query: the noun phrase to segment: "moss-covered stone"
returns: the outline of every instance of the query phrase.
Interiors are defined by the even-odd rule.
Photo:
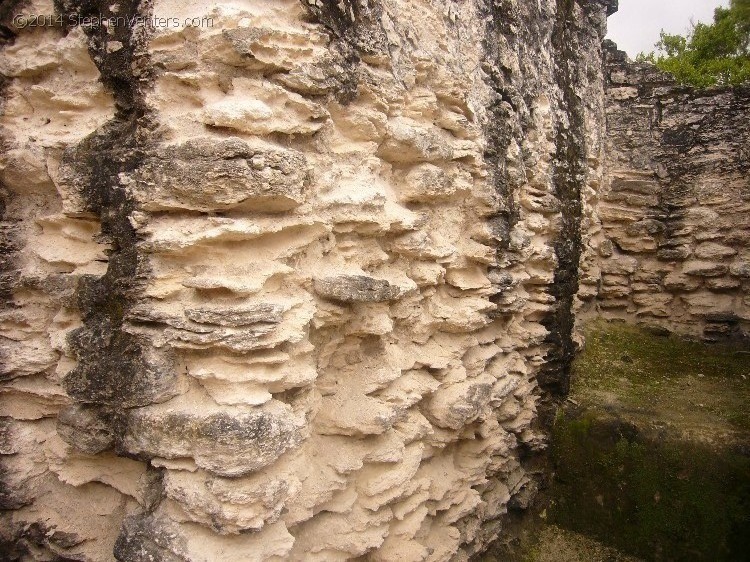
[[[554,428],[552,455],[555,476],[552,487],[548,519],[561,527],[593,537],[620,550],[650,560],[737,561],[750,559],[750,441],[748,437],[746,404],[750,390],[748,357],[742,349],[702,344],[673,337],[656,336],[631,326],[598,324],[588,331],[586,349],[575,363],[570,405],[559,413]]]

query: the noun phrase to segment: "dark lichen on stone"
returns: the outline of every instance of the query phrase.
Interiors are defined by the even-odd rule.
[[[114,547],[114,558],[120,562],[188,562],[188,558],[179,553],[185,551],[184,539],[165,518],[160,518],[151,514],[141,513],[126,517]]]

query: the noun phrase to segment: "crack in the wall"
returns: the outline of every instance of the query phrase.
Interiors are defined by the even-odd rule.
[[[118,111],[114,118],[64,155],[62,165],[70,181],[81,191],[88,210],[100,217],[103,235],[111,245],[107,273],[102,277],[84,276],[78,284],[78,304],[83,316],[84,326],[70,334],[70,341],[79,361],[78,366],[65,377],[64,386],[69,394],[80,402],[114,409],[108,419],[118,419],[118,409],[146,405],[169,395],[174,378],[172,361],[167,353],[154,353],[147,341],[122,329],[126,314],[135,303],[148,273],[146,265],[139,255],[135,230],[129,219],[137,204],[121,181],[122,175],[134,171],[154,144],[151,121],[143,97],[142,88],[149,81],[139,69],[145,68],[143,49],[144,34],[127,27],[115,26],[113,35],[108,35],[104,28],[87,29],[92,56],[101,73],[102,81],[114,94]],[[57,6],[67,18],[71,14],[81,18],[98,14],[113,16],[109,2],[61,3]],[[116,15],[127,18],[141,15],[145,5],[137,1],[120,5]],[[107,48],[108,41],[119,41],[124,46],[114,52]]]
[[[331,37],[331,54],[341,61],[343,79],[339,80],[335,93],[337,99],[344,105],[350,102],[357,96],[358,79],[356,70],[363,56],[388,53],[388,42],[382,25],[383,9],[380,0],[299,0],[309,15],[310,19],[321,24],[328,30]]]
[[[578,290],[578,274],[582,250],[581,239],[582,200],[581,194],[587,171],[586,156],[586,138],[583,101],[576,91],[578,71],[577,62],[580,30],[575,27],[577,23],[573,13],[578,3],[574,0],[557,0],[557,13],[551,42],[555,49],[555,78],[562,95],[561,108],[568,120],[567,124],[558,124],[555,159],[553,166],[553,182],[561,213],[561,228],[554,246],[557,260],[553,283],[550,287],[550,293],[555,299],[553,310],[543,323],[549,331],[548,341],[550,348],[539,376],[540,387],[554,399],[564,397],[569,389],[571,364],[577,348],[573,339],[575,320],[573,309],[574,300]]]

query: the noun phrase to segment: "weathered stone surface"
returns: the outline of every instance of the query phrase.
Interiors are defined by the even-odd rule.
[[[387,280],[375,278],[363,275],[340,275],[314,279],[314,287],[317,294],[326,299],[343,302],[386,302],[398,298],[400,294],[400,289],[390,284]]]
[[[419,164],[410,169],[405,175],[401,189],[401,199],[407,202],[430,201],[441,198],[449,197],[456,192],[456,187],[453,182],[451,177],[440,167],[430,164]]]
[[[440,427],[458,429],[477,419],[489,402],[494,378],[490,377],[481,377],[477,379],[469,380],[436,390],[425,409],[426,415]]]
[[[735,278],[727,277],[722,277],[718,278],[711,278],[707,279],[705,283],[707,287],[713,290],[720,291],[727,291],[736,289],[740,288],[742,284],[740,280]]]
[[[670,291],[691,291],[697,289],[700,285],[700,280],[682,273],[673,271],[666,276],[664,280],[664,287]]]
[[[202,121],[208,125],[256,135],[267,135],[277,133],[289,135],[311,135],[319,130],[328,114],[320,105],[288,91],[281,87],[259,81],[238,79],[234,81],[235,89],[231,96],[208,105],[203,112]],[[266,156],[256,154],[251,161],[253,168],[257,167],[258,159]]]
[[[398,117],[388,122],[386,126],[386,141],[379,147],[378,155],[389,161],[400,162],[446,161],[451,159],[453,155],[453,150],[450,144],[448,133],[434,126],[421,123],[406,117]]]
[[[726,258],[737,254],[737,250],[728,246],[711,242],[705,242],[698,245],[695,250],[695,256],[700,259],[711,260]]]
[[[682,269],[683,272],[688,275],[706,277],[712,277],[724,275],[728,270],[727,265],[719,263],[713,262],[695,260],[691,260],[684,263]]]
[[[284,308],[278,304],[268,303],[264,303],[256,305],[241,307],[222,308],[202,307],[185,310],[185,314],[190,320],[201,323],[232,327],[245,326],[258,323],[278,324],[282,318]]]
[[[154,211],[176,209],[208,211],[243,208],[247,210],[279,212],[291,209],[304,202],[304,188],[307,175],[307,164],[304,156],[296,151],[263,145],[252,145],[238,138],[219,139],[204,137],[186,141],[182,144],[164,147],[146,159],[131,180],[133,190],[145,209]]]
[[[121,332],[111,332],[106,325],[104,329],[76,330],[70,334],[71,346],[76,352],[79,364],[64,377],[62,386],[69,395],[84,403],[128,407],[136,407],[167,400],[180,393],[179,375],[174,368],[174,356],[170,353],[159,352],[148,343],[146,339]]]
[[[75,405],[60,411],[57,418],[57,433],[65,441],[79,451],[89,454],[97,454],[110,448],[114,445],[115,439],[111,425],[102,411],[95,408]]]
[[[730,266],[730,271],[731,275],[745,279],[750,279],[750,262],[733,262]]]
[[[677,85],[672,77],[645,63],[632,62],[610,42],[605,42],[607,129],[606,160],[611,171],[603,184],[597,209],[602,231],[600,246],[610,240],[614,242],[613,252],[600,251],[603,273],[614,273],[609,261],[625,258],[636,259],[635,271],[620,270],[622,274],[631,276],[630,290],[614,290],[604,284],[599,293],[598,305],[607,309],[605,316],[635,321],[658,312],[660,325],[678,333],[701,337],[711,332],[710,339],[739,337],[750,332],[748,322],[740,321],[729,330],[711,325],[690,309],[722,311],[728,297],[735,296],[743,318],[748,318],[746,288],[740,280],[746,278],[743,257],[749,240],[739,232],[746,228],[748,183],[747,160],[744,148],[750,137],[746,116],[750,100],[748,87],[699,90]],[[641,285],[635,278],[641,270],[658,271],[663,280]],[[671,296],[693,293],[686,308],[681,300],[670,301]],[[614,298],[621,305],[614,309]]]
[[[212,18],[210,27],[30,29],[10,38],[0,54],[4,74],[1,169],[3,202],[0,327],[4,382],[0,397],[14,419],[2,436],[2,506],[37,559],[211,562],[245,560],[467,560],[503,532],[508,511],[530,507],[555,406],[566,396],[571,360],[580,344],[575,328],[589,311],[658,325],[693,321],[712,334],[739,334],[746,317],[747,205],[733,197],[746,186],[734,145],[710,138],[721,122],[740,123],[743,90],[719,92],[718,104],[659,82],[662,93],[640,83],[624,61],[618,86],[605,107],[601,41],[613,2],[457,2],[248,0],[238,3],[90,2],[84,7],[42,0],[34,9],[154,17]],[[729,275],[686,275],[680,262],[725,266]],[[681,114],[708,116],[694,133],[680,127]],[[729,172],[726,181],[714,181],[718,169]]]
[[[663,247],[659,248],[656,254],[659,259],[666,261],[681,261],[687,259],[693,253],[690,247],[686,245],[679,245],[672,247]]]
[[[173,530],[169,528],[169,523],[154,517],[153,515],[139,515],[130,515],[124,519],[121,532],[114,546],[113,556],[120,562],[186,562],[187,558],[177,553],[185,550],[178,534]]]
[[[164,491],[168,502],[165,508],[176,520],[198,523],[223,535],[259,530],[278,521],[286,504],[293,500],[300,491],[301,483],[297,476],[283,473],[275,476],[267,471],[249,476],[229,479],[214,476],[200,470],[193,472],[176,470],[166,472],[164,479]]]
[[[128,414],[122,447],[131,454],[150,457],[162,457],[170,459],[186,457],[194,458],[196,465],[218,475],[227,476],[238,476],[255,471],[270,464],[286,451],[299,445],[303,438],[302,432],[303,422],[287,405],[275,401],[256,407],[220,407],[211,403],[180,398],[169,403],[130,410]]]
[[[618,275],[626,275],[635,273],[636,269],[638,265],[638,261],[634,258],[629,256],[622,256],[620,257],[604,260],[601,265],[601,269],[602,273]]]

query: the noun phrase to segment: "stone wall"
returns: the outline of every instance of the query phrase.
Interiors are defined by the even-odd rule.
[[[603,85],[600,47],[611,2],[579,1],[230,0],[214,3],[40,0],[4,6],[2,152],[3,236],[2,387],[2,547],[8,560],[234,561],[241,560],[464,560],[502,533],[508,511],[526,509],[536,489],[535,457],[545,449],[550,408],[567,390],[580,259],[593,260],[591,237],[603,159]],[[16,14],[56,14],[60,24],[15,29],[9,19]],[[77,25],[100,18],[123,18],[107,25]]]
[[[648,64],[633,63],[610,42],[606,50],[607,172],[598,210],[603,228],[597,236],[601,273],[597,304],[599,313],[608,318],[622,318],[712,340],[747,336],[750,332],[750,119],[750,86],[697,90],[676,85],[672,78]]]

